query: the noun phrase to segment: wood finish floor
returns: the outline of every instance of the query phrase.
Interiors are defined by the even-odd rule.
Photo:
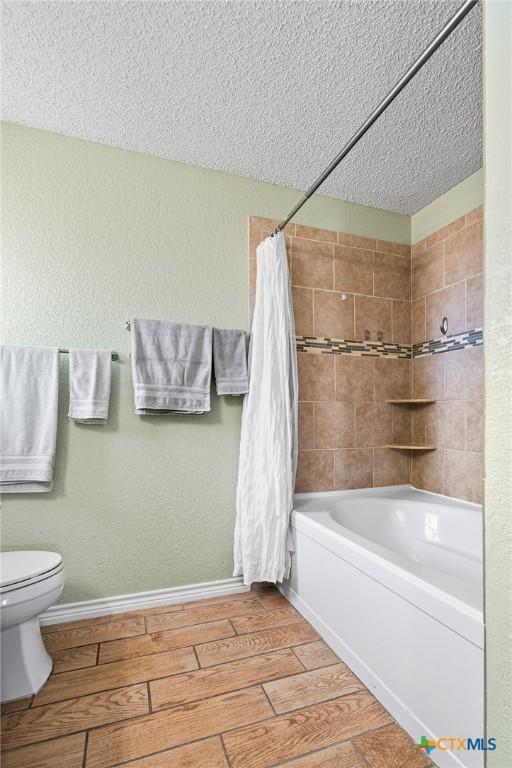
[[[37,696],[2,707],[2,768],[152,768],[298,768],[421,768],[432,765],[426,755],[415,748],[409,737],[316,633],[274,588],[261,586],[248,593],[45,627],[43,633],[46,645],[54,660],[53,673]]]

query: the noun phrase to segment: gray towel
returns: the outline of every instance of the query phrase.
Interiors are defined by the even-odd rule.
[[[5,493],[46,492],[52,491],[53,471],[56,443],[58,400],[58,380],[59,360],[58,349],[15,346],[0,346],[0,492]]]
[[[249,390],[247,362],[247,352],[246,333],[242,330],[213,328],[213,356],[217,395],[239,395],[246,394]]]
[[[209,326],[151,320],[134,319],[131,325],[131,339],[132,353],[131,358],[135,405],[135,413],[139,415],[181,414],[200,414],[210,411],[210,393],[212,350],[212,330]]]
[[[79,423],[101,424],[106,422],[108,415],[111,381],[111,362],[112,354],[110,350],[89,350],[69,349],[69,385],[70,397],[68,417]]]

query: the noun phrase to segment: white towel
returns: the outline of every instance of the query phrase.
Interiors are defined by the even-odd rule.
[[[247,393],[249,389],[247,362],[247,352],[246,333],[242,330],[213,328],[213,357],[217,395],[242,395]]]
[[[108,417],[111,380],[111,350],[93,350],[69,349],[69,388],[70,396],[68,417],[80,423],[105,423]]]
[[[49,492],[52,488],[57,426],[58,400],[58,380],[59,358],[58,349],[1,345],[0,350],[0,490],[4,493]]]
[[[212,355],[212,330],[209,326],[151,320],[140,320],[136,319],[131,322],[132,370],[135,405],[135,413],[139,415],[182,414],[200,414],[210,411],[210,390]]]

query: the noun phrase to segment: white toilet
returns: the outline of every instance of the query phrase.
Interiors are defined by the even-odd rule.
[[[52,668],[52,661],[43,644],[39,624],[39,616],[59,599],[64,586],[64,575],[62,559],[58,553],[42,551],[19,551],[0,553],[1,595],[1,701],[6,702],[29,696],[37,692],[47,680]]]

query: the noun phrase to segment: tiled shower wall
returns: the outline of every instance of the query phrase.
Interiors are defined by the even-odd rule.
[[[321,349],[312,349],[306,352],[298,351],[299,387],[299,460],[296,491],[315,491],[377,486],[409,482],[410,458],[408,453],[387,449],[385,445],[405,438],[412,428],[411,415],[384,402],[389,398],[409,396],[411,391],[410,362],[407,358],[362,356],[351,354],[338,355]],[[376,342],[378,333],[383,333],[383,342],[410,343],[410,247],[372,239],[292,224],[286,229],[297,336],[344,339],[363,339],[365,330],[369,330],[371,341]],[[256,246],[277,222],[250,218],[250,258],[254,259]],[[251,261],[251,275],[255,275],[255,262]]]
[[[480,211],[475,211],[414,246],[412,258],[410,246],[293,224],[287,226],[286,233],[298,343],[299,391],[299,461],[296,491],[315,491],[391,485],[412,481],[419,487],[475,500],[479,499],[481,452],[476,451],[482,411],[481,380],[481,347],[425,355],[413,361],[411,343],[440,338],[440,331],[434,332],[444,313],[449,317],[449,334],[481,326],[481,232]],[[272,220],[250,217],[250,297],[253,306],[256,268],[256,247],[278,222]],[[386,448],[388,444],[435,441],[438,450],[412,458],[409,452]],[[393,406],[385,401],[413,396],[436,397],[442,402],[428,407]],[[466,480],[457,469],[458,462],[472,468],[472,479]],[[466,373],[468,366],[473,369],[469,379]]]
[[[479,208],[453,222],[412,247],[412,335],[414,358],[412,362],[413,396],[437,399],[437,404],[415,408],[413,415],[413,441],[418,442],[433,442],[437,447],[436,451],[413,456],[411,480],[416,487],[476,502],[482,501],[484,396],[483,389],[483,346],[470,346],[439,354],[419,356],[419,342],[440,337],[439,326],[443,316],[449,317],[448,335],[483,328],[483,235],[482,209]]]

